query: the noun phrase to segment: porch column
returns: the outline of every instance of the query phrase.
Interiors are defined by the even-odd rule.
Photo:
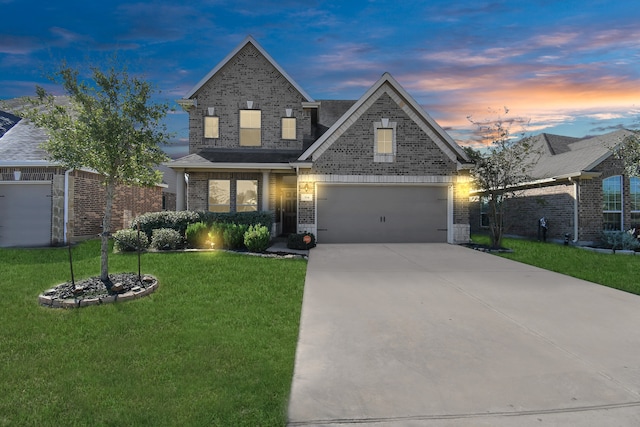
[[[181,171],[176,171],[176,211],[181,211],[185,209],[185,175],[184,170],[179,170]]]
[[[269,185],[270,171],[266,170],[262,170],[262,202],[261,211],[269,211]]]

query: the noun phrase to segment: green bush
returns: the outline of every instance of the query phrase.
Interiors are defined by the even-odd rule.
[[[605,247],[610,248],[614,250],[634,250],[640,247],[640,243],[635,236],[633,232],[621,231],[604,231],[601,238],[602,242]]]
[[[197,212],[187,211],[162,211],[158,212],[146,213],[135,218],[132,223],[132,228],[135,229],[139,223],[141,231],[145,232],[150,239],[154,229],[169,228],[175,230],[182,236],[184,235],[187,227],[190,224],[200,221],[200,217]]]
[[[259,225],[251,225],[247,230],[244,235],[244,243],[248,250],[252,252],[264,252],[268,248],[269,244],[271,238],[269,229],[265,226]]]
[[[227,213],[215,212],[198,212],[199,220],[208,224],[209,225],[216,223],[230,223],[242,225],[264,225],[271,229],[274,220],[272,212],[264,211],[257,211],[253,212],[231,212]]]
[[[223,223],[214,223],[209,226],[208,230],[208,234],[209,240],[213,245],[214,248],[218,249],[225,248],[224,241],[224,232],[226,228],[227,224]]]
[[[226,224],[224,230],[223,235],[224,247],[235,250],[244,247],[244,235],[250,226],[242,224]]]
[[[302,233],[300,234],[289,234],[287,242],[287,247],[290,249],[307,250],[312,248],[316,246],[316,241],[315,236],[311,233]],[[305,239],[306,235],[309,241],[309,243],[305,243]]]
[[[158,229],[154,229],[152,233],[151,245],[154,249],[161,250],[174,250],[183,247],[183,238],[181,234],[177,231],[173,229],[169,228],[160,228]]]
[[[114,251],[124,252],[131,251],[137,251],[138,247],[138,234],[137,230],[129,229],[124,229],[118,231],[113,234],[114,242]],[[145,233],[141,232],[139,238],[140,249],[145,251],[149,246],[149,239]]]
[[[209,229],[205,223],[201,222],[197,222],[187,226],[185,233],[186,242],[190,247],[195,248],[208,248],[209,246],[208,242],[209,238],[208,235]]]

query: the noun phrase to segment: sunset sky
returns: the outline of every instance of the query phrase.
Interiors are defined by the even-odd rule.
[[[0,28],[0,100],[33,94],[36,83],[61,93],[43,77],[64,59],[72,66],[83,67],[90,63],[99,64],[114,52],[135,71],[142,72],[161,92],[158,100],[175,103],[248,35],[252,35],[290,75],[315,99],[358,99],[384,72],[388,72],[462,145],[472,144],[478,137],[473,121],[493,120],[499,116],[515,122],[511,133],[535,134],[545,132],[573,136],[601,134],[623,127],[640,128],[640,10],[637,1],[554,0],[520,1],[385,1],[309,1],[194,0],[181,4],[167,0],[148,2],[41,1],[1,0],[3,24]],[[187,115],[178,109],[166,119],[177,141],[187,141]]]

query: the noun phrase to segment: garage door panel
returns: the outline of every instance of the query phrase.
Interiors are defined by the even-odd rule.
[[[6,184],[0,185],[0,247],[21,246],[48,246],[51,242],[51,184]]]
[[[447,242],[447,187],[412,186],[392,185],[388,186],[366,185],[319,185],[317,202],[318,224],[318,241],[328,243],[358,243]]]

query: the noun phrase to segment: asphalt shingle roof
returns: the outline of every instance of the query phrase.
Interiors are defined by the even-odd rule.
[[[580,139],[548,134],[542,134],[534,137],[533,143],[540,153],[540,158],[530,173],[536,179],[542,179],[575,174],[589,171],[611,155],[611,149],[620,143],[633,132],[624,129],[602,135]]]

